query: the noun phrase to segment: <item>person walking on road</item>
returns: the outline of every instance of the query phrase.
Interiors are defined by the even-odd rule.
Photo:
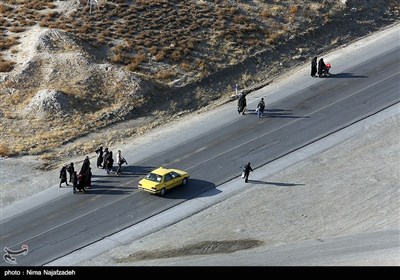
[[[317,69],[317,57],[313,57],[312,61],[311,62],[311,75],[312,77],[316,77]]]
[[[248,183],[248,179],[250,172],[253,172],[253,170],[250,164],[250,162],[248,162],[248,164],[244,166],[244,175],[245,183]]]
[[[112,173],[113,169],[114,160],[113,157],[113,152],[111,151],[109,151],[105,159],[106,163],[105,164],[106,168],[105,172],[108,174]]]
[[[261,98],[261,99],[257,106],[257,112],[259,119],[262,115],[263,117],[265,106],[264,98]]]
[[[326,67],[325,63],[324,62],[323,58],[320,58],[319,62],[318,60],[318,75],[320,79],[323,75],[323,72]]]
[[[97,168],[103,168],[102,164],[104,159],[103,158],[103,148],[104,147],[100,146],[99,149],[98,149],[94,152],[98,155],[97,160]]]
[[[59,187],[61,188],[62,187],[61,185],[62,183],[66,183],[67,187],[69,185],[67,181],[67,166],[64,165],[61,169],[60,172],[60,177],[59,175],[60,181]]]
[[[69,174],[69,182],[72,182],[72,178],[73,174],[75,171],[73,162],[72,162],[68,165],[67,170]]]
[[[72,181],[73,189],[73,193],[76,193],[76,190],[78,186],[78,176],[77,171],[74,171],[73,175],[72,173]]]
[[[103,152],[103,163],[102,168],[106,170],[107,170],[107,159],[109,152],[108,148],[106,147]]]
[[[245,113],[246,108],[247,104],[246,98],[246,94],[243,93],[239,96],[238,101],[237,107],[238,109],[238,113],[242,115],[246,114]]]
[[[126,159],[122,156],[121,151],[122,150],[118,150],[117,155],[117,160],[118,168],[116,173],[119,175],[120,173],[121,175],[122,168],[122,164],[127,164],[127,163]]]

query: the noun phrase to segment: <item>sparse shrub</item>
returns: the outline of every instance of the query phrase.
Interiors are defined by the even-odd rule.
[[[165,59],[165,55],[166,55],[164,51],[162,51],[158,52],[155,56],[155,61],[160,62],[164,60]]]
[[[139,67],[139,63],[135,61],[130,63],[126,66],[126,68],[128,71],[132,71],[132,72],[138,69]]]
[[[18,27],[12,27],[8,30],[11,32],[15,33],[19,33],[25,31],[25,28],[20,26],[16,26]]]
[[[143,42],[143,46],[148,47],[153,46],[154,42],[153,44],[153,40],[149,39],[145,39]]]
[[[274,32],[268,35],[270,36],[267,39],[267,43],[270,44],[274,44],[278,38],[280,38],[282,36],[282,32],[280,31],[276,31],[278,32]]]
[[[298,6],[296,5],[292,5],[289,7],[289,11],[290,15],[295,16],[297,14],[298,10]]]
[[[246,44],[250,46],[258,46],[262,44],[262,42],[257,38],[252,38],[250,39],[245,41]]]
[[[9,150],[8,145],[4,144],[5,143],[0,143],[0,156],[1,156],[5,157],[10,155],[10,151]]]
[[[86,24],[82,25],[82,26],[79,31],[82,33],[87,34],[89,34],[92,30],[91,26],[89,25],[91,24]]]
[[[190,64],[191,63],[185,62],[181,64],[181,68],[186,71],[190,70]]]
[[[201,59],[197,59],[196,62],[195,62],[198,69],[202,70],[206,69],[206,63],[205,61]]]
[[[103,34],[99,34],[97,37],[97,42],[100,44],[104,44],[106,40]]]
[[[263,8],[260,13],[261,18],[266,19],[270,17],[271,17],[272,14],[271,13],[269,9],[267,8]]]
[[[124,55],[120,53],[117,54],[113,56],[112,55],[111,61],[114,63],[119,63],[123,64],[124,62]]]
[[[155,76],[157,79],[162,80],[169,79],[175,76],[176,76],[176,72],[172,70],[161,70],[157,72]]]
[[[141,63],[146,59],[146,55],[145,57],[144,53],[140,53],[138,54],[132,58],[131,59],[130,63],[127,66],[127,70],[132,71],[133,71],[137,70],[140,64]]]
[[[181,57],[181,55],[180,51],[176,50],[172,53],[171,58],[174,62],[175,62],[179,61]]]
[[[0,72],[9,72],[13,70],[15,63],[16,62],[8,61],[0,61]]]
[[[158,50],[156,46],[154,46],[148,49],[149,53],[153,55],[153,56],[157,54]]]
[[[10,6],[0,3],[0,13],[5,14],[11,11],[12,9]]]
[[[58,6],[56,4],[52,3],[47,3],[46,5],[48,6],[46,7],[50,9],[54,9]]]
[[[46,3],[43,3],[46,1],[31,0],[33,1],[25,1],[24,6],[25,4],[26,8],[36,10],[42,10],[46,8]]]
[[[4,27],[11,27],[12,26],[11,22],[7,20],[7,22],[6,20],[3,24]]]

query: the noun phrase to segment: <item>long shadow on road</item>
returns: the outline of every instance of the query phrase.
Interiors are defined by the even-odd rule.
[[[249,183],[258,184],[272,185],[276,186],[285,187],[304,186],[306,184],[290,183],[272,182],[257,180],[251,180],[249,179],[248,181]]]
[[[354,75],[354,73],[339,73],[335,74],[331,74],[330,76],[323,77],[326,78],[368,78],[368,76],[362,75]]]

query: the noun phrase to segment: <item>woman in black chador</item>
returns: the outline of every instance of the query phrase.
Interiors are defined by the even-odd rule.
[[[67,167],[65,166],[63,166],[60,171],[60,177],[59,175],[60,181],[60,182],[59,186],[60,188],[62,183],[66,183],[67,187],[69,185],[67,181]]]
[[[239,96],[238,103],[238,113],[243,115],[245,114],[245,110],[247,105],[246,99],[246,95],[243,93]]]
[[[318,76],[321,77],[322,77],[323,70],[326,68],[323,58],[320,58],[319,62],[318,63]]]
[[[90,163],[89,156],[86,156],[84,160],[79,174],[83,174],[82,175],[86,174],[86,172],[89,168],[90,167]]]
[[[317,72],[317,57],[314,57],[311,62],[311,76],[314,77],[315,77],[315,76]]]
[[[103,147],[101,146],[100,145],[99,149],[98,149],[95,151],[98,156],[97,159],[97,166],[98,168],[102,168],[103,158]]]

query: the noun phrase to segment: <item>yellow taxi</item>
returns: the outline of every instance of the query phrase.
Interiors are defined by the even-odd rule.
[[[138,189],[154,194],[158,194],[162,196],[164,195],[166,191],[180,185],[186,185],[190,176],[188,172],[177,169],[173,169],[169,168],[160,167],[147,174],[144,178],[139,181],[138,185]]]

